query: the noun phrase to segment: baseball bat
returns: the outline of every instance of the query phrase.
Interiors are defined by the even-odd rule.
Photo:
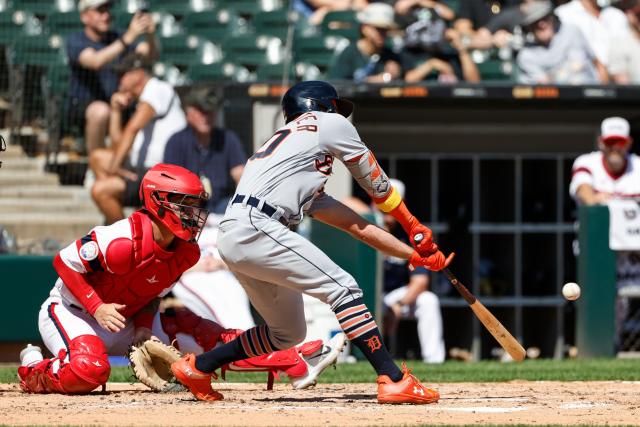
[[[497,341],[506,352],[516,361],[522,361],[526,355],[526,351],[518,341],[513,336],[481,302],[462,284],[448,268],[444,268],[442,271],[450,282],[469,305],[478,319]],[[423,239],[422,234],[417,234],[414,238],[417,244]]]

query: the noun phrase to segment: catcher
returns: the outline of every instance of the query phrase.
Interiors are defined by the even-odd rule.
[[[43,359],[37,347],[26,347],[21,354],[21,365],[18,370],[22,390],[34,393],[86,393],[106,384],[110,373],[108,354],[125,354],[130,344],[143,342],[152,336],[152,326],[159,302],[159,296],[167,292],[180,276],[198,261],[200,251],[196,242],[208,215],[205,205],[208,197],[198,176],[179,166],[158,163],[143,176],[139,192],[144,207],[127,218],[108,226],[97,227],[59,252],[52,263],[59,277],[39,313],[39,329],[44,342],[55,358]],[[305,383],[312,382],[322,369],[299,369]]]
[[[156,391],[164,392],[175,390],[175,378],[170,368],[171,363],[177,361],[182,355],[181,351],[198,354],[213,349],[216,345],[226,343],[238,337],[244,331],[236,329],[226,329],[214,322],[200,317],[185,308],[169,308],[157,316],[153,326],[154,336],[140,344],[131,346],[128,354],[135,376],[144,384]],[[325,346],[321,340],[308,342],[296,347],[263,355],[224,365],[220,370],[223,380],[226,371],[268,372],[268,390],[272,390],[274,379],[283,373],[295,389],[302,389],[316,384],[316,379],[325,368],[335,363],[338,356],[346,343],[346,336],[340,332]]]

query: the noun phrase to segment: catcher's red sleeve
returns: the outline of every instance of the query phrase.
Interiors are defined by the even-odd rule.
[[[66,265],[60,256],[60,254],[57,254],[53,262],[54,268],[66,286],[87,311],[93,316],[98,307],[104,303],[97,294],[92,286],[86,281],[86,277],[82,274],[77,272]]]

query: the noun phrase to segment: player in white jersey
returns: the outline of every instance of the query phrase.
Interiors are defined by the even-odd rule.
[[[382,341],[377,325],[362,299],[362,292],[353,278],[310,242],[287,227],[300,221],[305,214],[350,233],[354,237],[390,255],[409,260],[413,266],[424,266],[432,270],[440,270],[451,262],[453,254],[446,258],[433,241],[431,230],[423,225],[410,213],[399,194],[390,184],[388,178],[347,118],[354,108],[350,102],[340,98],[332,86],[324,82],[301,82],[289,89],[282,102],[286,125],[279,129],[250,159],[219,228],[218,248],[222,257],[244,287],[253,305],[266,321],[266,326],[250,330],[238,339],[199,356],[187,355],[171,367],[177,378],[200,400],[217,400],[223,397],[211,389],[211,373],[225,363],[296,344],[306,336],[306,329],[302,292],[330,305],[348,338],[363,352],[378,374],[378,403],[432,403],[439,399],[439,392],[424,387],[404,366],[402,371],[395,365]],[[345,164],[358,183],[370,194],[380,209],[393,215],[409,235],[414,248],[403,243],[382,229],[370,223],[322,191],[336,157]],[[423,234],[426,238],[415,244],[416,234]]]
[[[599,150],[579,156],[575,161],[572,170],[572,178],[570,186],[570,193],[578,203],[587,205],[602,204],[613,198],[640,198],[640,156],[629,152],[632,142],[628,120],[618,117],[611,117],[604,120],[601,125],[601,135],[598,141]]]
[[[606,204],[610,199],[627,199],[640,201],[640,156],[629,152],[633,141],[630,136],[630,127],[628,121],[619,117],[611,117],[603,120],[598,145],[599,150],[579,156],[574,162],[570,187],[570,192],[578,204],[589,205]],[[624,287],[637,285],[640,268],[640,254],[636,251],[618,251],[616,255],[617,273],[617,287],[620,292]],[[616,299],[616,346],[620,345],[623,332],[623,326],[629,314],[630,304],[629,297],[621,296]]]

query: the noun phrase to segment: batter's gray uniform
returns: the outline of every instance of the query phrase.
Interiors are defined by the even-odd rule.
[[[313,244],[284,225],[299,223],[304,214],[312,214],[314,210],[337,202],[322,191],[330,174],[334,157],[345,162],[369,152],[352,124],[338,113],[311,112],[302,115],[278,130],[248,161],[234,196],[220,224],[218,239],[218,251],[245,289],[252,303],[268,324],[273,343],[279,348],[288,348],[305,339],[306,331],[302,293],[315,297],[335,308],[362,296],[362,292],[353,278]]]

